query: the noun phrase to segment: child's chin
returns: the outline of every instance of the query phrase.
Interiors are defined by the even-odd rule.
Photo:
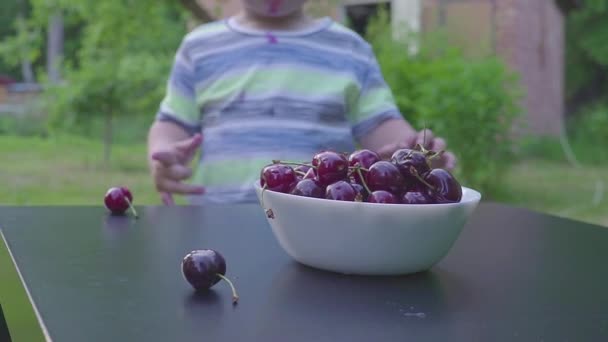
[[[261,12],[255,13],[261,17],[276,19],[287,17],[296,12],[294,11],[290,12],[286,11],[284,12],[280,11],[277,11],[273,12]]]

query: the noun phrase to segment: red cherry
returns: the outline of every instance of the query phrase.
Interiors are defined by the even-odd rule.
[[[361,167],[365,168],[369,168],[375,163],[381,160],[377,153],[366,149],[361,149],[363,150],[358,150],[352,153],[349,157],[349,165],[354,166],[358,163]]]
[[[430,171],[424,178],[424,179],[432,188],[427,189],[427,194],[433,198],[434,198],[437,203],[456,203],[461,201],[462,197],[462,187],[453,175],[449,172],[443,169],[438,168]]]
[[[327,186],[326,191],[326,198],[331,200],[344,201],[355,201],[357,194],[357,190],[353,188],[351,184],[345,181],[339,181],[334,183]]]
[[[310,168],[305,174],[303,177],[303,179],[314,179],[316,178],[316,174],[314,169],[312,168]]]
[[[430,170],[430,162],[423,152],[407,149],[402,149],[397,151],[391,156],[391,161],[400,171],[406,183],[411,185],[418,182],[418,176],[424,177]]]
[[[394,194],[396,193],[400,193],[404,185],[403,178],[398,168],[388,161],[378,161],[369,168],[369,171],[366,176],[366,182],[371,191],[383,190]]]
[[[424,191],[409,191],[405,193],[404,193],[402,197],[401,198],[401,203],[404,204],[432,204],[436,203],[434,199]]]
[[[300,165],[299,165],[293,169],[297,173],[305,174],[311,169],[313,169],[309,166],[304,164]]]
[[[348,161],[345,156],[335,152],[327,151],[326,152],[322,152],[315,155],[312,162],[313,166],[317,167],[317,179],[321,185],[326,186],[338,181],[344,180],[347,178],[348,170]]]
[[[350,183],[353,188],[357,192],[357,196],[360,196],[360,200],[363,201],[367,201],[368,195],[369,195],[365,189],[362,185],[353,181],[350,182]]]
[[[111,187],[106,193],[104,198],[104,202],[105,206],[112,214],[117,215],[122,215],[130,208],[133,212],[135,217],[137,217],[137,213],[132,205],[133,201],[133,197],[131,193],[128,188],[124,187]]]
[[[325,189],[321,186],[313,179],[305,178],[298,182],[295,186],[291,192],[291,194],[301,196],[307,197],[322,198],[325,196]]]
[[[262,187],[266,187],[268,190],[285,193],[289,193],[295,186],[298,180],[297,179],[295,171],[289,166],[281,164],[272,164],[263,168],[260,178],[260,183]]]
[[[221,280],[225,280],[231,288],[233,296],[233,305],[238,302],[239,297],[233,284],[226,276],[226,262],[224,258],[218,251],[211,249],[203,249],[201,250],[195,250],[187,254],[183,259],[181,265],[182,274],[185,280],[197,291],[205,291],[211,288]]]
[[[387,191],[381,190],[377,190],[379,191],[375,191],[368,197],[368,202],[373,203],[377,203],[394,204],[398,203],[398,200],[396,196],[395,196],[391,193]]]
[[[361,149],[363,150],[358,150],[352,153],[349,157],[349,166],[354,167],[358,165],[363,168],[368,169],[375,163],[381,160],[377,153],[366,149]],[[361,178],[360,178],[358,173],[354,171],[353,178],[357,183],[362,184]],[[363,171],[362,170],[363,174],[367,171]]]

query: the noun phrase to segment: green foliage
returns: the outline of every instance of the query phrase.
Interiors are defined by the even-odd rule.
[[[568,102],[574,108],[594,102],[608,102],[608,53],[608,20],[608,3],[604,0],[585,0],[580,9],[572,11],[568,16],[566,25],[567,47],[566,51],[567,63],[566,81]]]
[[[45,120],[42,118],[29,115],[21,116],[16,116],[5,114],[0,116],[0,135],[14,135],[31,137],[33,136],[40,137],[44,137],[47,135],[46,124]]]
[[[16,67],[24,56],[33,61],[46,54],[46,29],[52,14],[62,13],[65,28],[64,51],[61,63],[61,74],[63,81],[58,84],[48,82],[42,62],[37,71],[37,80],[44,88],[45,110],[48,114],[51,131],[66,130],[101,137],[98,124],[101,118],[129,118],[138,123],[145,121],[137,117],[152,118],[162,98],[173,57],[181,39],[187,31],[185,11],[177,1],[157,1],[152,5],[146,1],[118,0],[97,1],[93,0],[30,0],[29,17],[14,21],[14,35],[5,38],[0,45],[0,54],[4,62]]]
[[[385,13],[380,12],[368,28],[368,39],[374,48],[386,80],[392,89],[399,108],[406,119],[419,130],[425,126],[446,139],[450,149],[457,155],[459,166],[456,172],[463,184],[483,191],[487,197],[492,197],[493,193],[499,190],[500,180],[512,157],[511,129],[515,119],[520,112],[516,79],[500,60],[492,57],[476,60],[468,59],[456,49],[431,34],[422,39],[417,53],[407,53],[416,39],[415,35],[403,34],[403,39],[394,39]]]
[[[39,67],[43,64],[41,50],[37,47],[42,45],[41,32],[40,28],[32,27],[25,18],[18,16],[14,19],[12,27],[14,31],[13,35],[6,36],[0,43],[0,59],[13,77],[20,78],[18,70],[22,61],[26,60],[34,65]]]
[[[608,164],[608,154],[605,147],[608,146],[608,106],[604,105],[592,105],[583,109],[580,114],[570,120],[573,122],[569,125],[570,129],[570,135],[572,138],[575,152],[581,161],[590,164]]]
[[[66,81],[59,85],[48,85],[49,108],[53,124],[61,126],[84,125],[92,116],[103,115],[122,116],[145,115],[153,115],[162,97],[173,56],[181,38],[187,32],[179,5],[171,2],[158,2],[153,6],[143,2],[113,0],[109,1],[89,1],[74,3],[64,0],[60,7],[70,15],[70,20],[82,25],[80,47],[72,60],[67,60],[64,67],[63,74]],[[43,7],[46,2],[35,0],[34,8]]]
[[[20,9],[18,0],[5,0],[0,2],[0,24],[0,41],[4,38],[15,36],[16,31],[15,29],[15,25],[11,25],[19,14]],[[14,78],[19,78],[20,74],[19,69],[16,63],[8,63],[4,58],[0,58],[0,75],[8,75]],[[12,52],[7,49],[4,44],[0,42],[0,56],[2,56],[7,53]],[[10,58],[13,56],[7,56]]]
[[[582,109],[579,114],[568,119],[566,137],[561,141],[557,138],[546,137],[540,138],[529,138],[521,141],[518,147],[520,148],[520,156],[523,158],[530,158],[561,162],[567,161],[567,149],[571,149],[575,159],[580,163],[586,165],[608,165],[608,153],[606,153],[606,146],[608,146],[608,106],[604,105],[590,105]]]

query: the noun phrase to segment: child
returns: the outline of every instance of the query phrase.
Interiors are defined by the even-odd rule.
[[[328,149],[346,153],[359,148],[371,149],[387,159],[398,148],[410,147],[422,142],[423,133],[415,131],[402,117],[394,103],[391,91],[386,85],[370,45],[354,32],[328,18],[314,19],[305,15],[303,10],[304,0],[242,0],[243,12],[227,19],[203,25],[186,35],[177,51],[164,99],[149,133],[148,143],[151,174],[165,204],[173,204],[173,194],[188,195],[192,204],[257,202],[253,184],[259,177],[261,168],[273,160],[309,161],[315,153]],[[427,149],[445,150],[445,142],[427,130],[425,141]],[[455,161],[453,154],[445,153],[437,166],[453,169]],[[189,165],[201,147],[198,167],[193,171]]]

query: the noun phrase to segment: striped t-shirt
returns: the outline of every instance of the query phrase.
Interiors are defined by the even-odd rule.
[[[157,114],[157,119],[172,121],[191,133],[202,132],[203,140],[199,162],[191,182],[207,187],[205,195],[191,198],[192,204],[253,202],[257,201],[253,185],[260,175],[260,169],[274,160],[310,161],[315,153],[327,149],[343,152],[353,151],[359,139],[388,118],[402,118],[395,105],[392,94],[384,80],[370,45],[354,32],[329,18],[319,19],[313,26],[301,31],[262,32],[242,27],[232,18],[202,25],[185,36],[177,52],[168,83],[166,95]]]

